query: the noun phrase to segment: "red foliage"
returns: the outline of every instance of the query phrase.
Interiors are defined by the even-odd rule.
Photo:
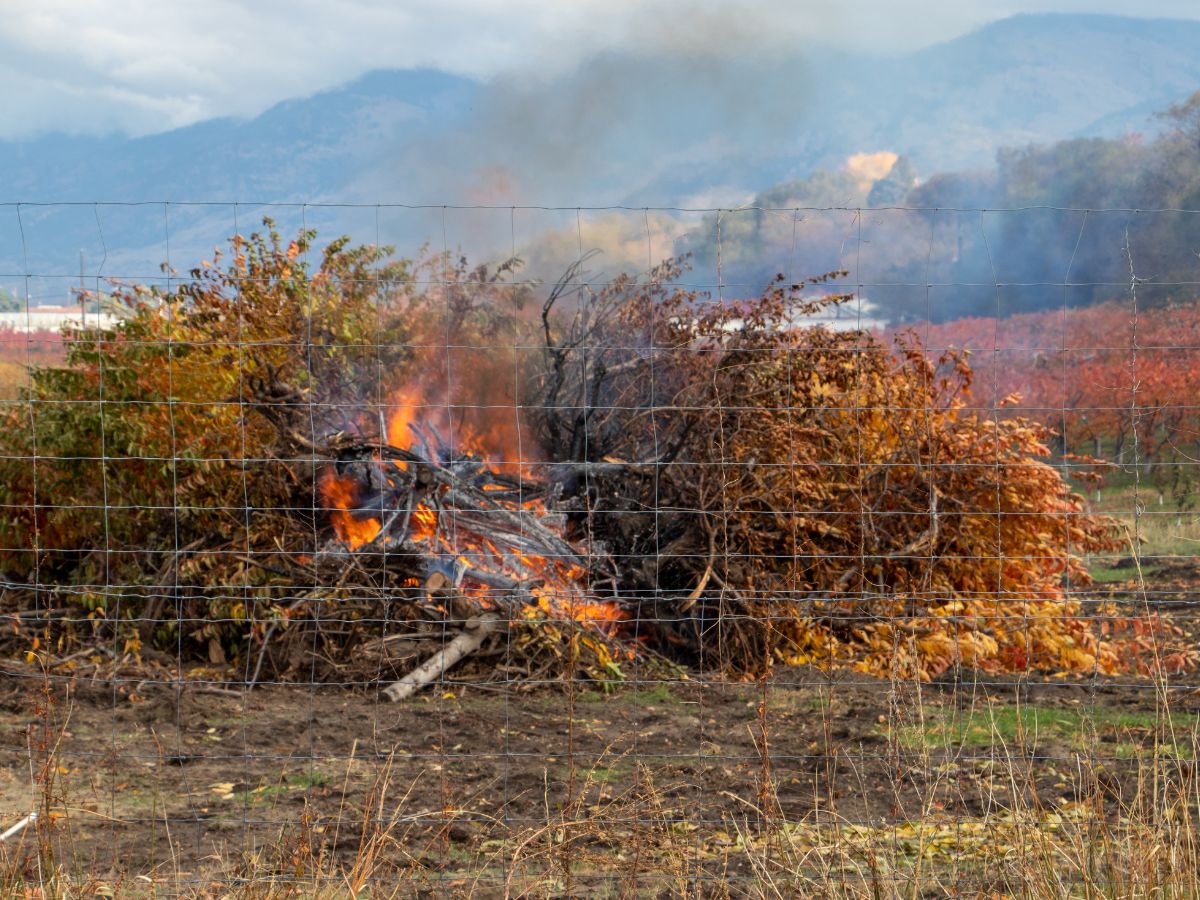
[[[936,324],[923,323],[914,328],[930,351],[951,347],[970,351],[976,377],[975,394],[986,408],[996,409],[1017,395],[1018,410],[1061,433],[1062,451],[1098,451],[1103,441],[1114,456],[1123,459],[1136,433],[1140,459],[1148,460],[1199,437],[1191,409],[1200,390],[1200,302],[1137,311],[1128,303],[1111,302],[1085,308],[1024,314],[1005,319],[967,318]]]
[[[65,360],[66,350],[62,336],[58,331],[42,329],[25,332],[16,330],[10,327],[0,326],[0,399],[9,399],[15,397],[21,387],[28,384],[28,366],[58,365]]]

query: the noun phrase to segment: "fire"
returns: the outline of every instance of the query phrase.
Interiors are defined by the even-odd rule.
[[[413,513],[412,530],[414,540],[426,540],[432,537],[435,533],[437,522],[437,515],[432,509],[420,504]]]
[[[477,457],[498,472],[519,475],[526,464],[531,439],[523,431],[516,407],[506,402],[474,406],[453,399],[453,393],[439,388],[418,385],[400,389],[393,397],[387,422],[386,435],[388,443],[395,447],[411,448],[426,435],[431,435],[444,444],[452,458],[469,454]],[[468,411],[474,419],[485,420],[486,428],[481,431],[471,422],[462,419]]]
[[[537,591],[539,609],[550,615],[564,615],[603,633],[611,634],[620,623],[628,619],[627,612],[615,603],[582,599],[582,595],[573,595],[565,600]]]
[[[375,541],[402,540],[409,546],[421,547],[432,569],[453,580],[456,590],[486,608],[495,606],[488,580],[497,575],[528,585],[536,603],[532,608],[554,617],[568,617],[604,633],[611,633],[628,615],[615,603],[590,599],[581,585],[587,570],[573,561],[538,555],[513,533],[496,532],[498,543],[470,527],[457,527],[461,512],[452,506],[437,509],[437,487],[409,512],[387,492],[396,487],[398,494],[411,489],[411,467],[401,459],[394,462],[381,453],[361,464],[372,468],[370,500],[366,500],[367,489],[358,476],[327,471],[319,488],[337,539],[353,550]],[[546,508],[541,498],[526,498],[503,476],[522,473],[528,450],[515,407],[489,406],[473,409],[487,428],[479,431],[473,424],[453,421],[446,404],[429,402],[434,393],[420,384],[397,392],[386,420],[386,443],[413,452],[435,468],[482,462],[484,475],[471,483],[497,507],[548,522]],[[388,534],[381,538],[382,517],[388,521]],[[558,526],[538,525],[558,536]],[[487,500],[475,516],[487,515]],[[378,497],[383,508],[370,513]],[[496,482],[485,481],[487,471],[496,476]]]
[[[352,548],[356,548],[372,541],[377,537],[381,529],[381,524],[377,518],[356,518],[352,512],[356,504],[357,486],[354,479],[329,472],[323,477],[320,487],[320,493],[329,512],[330,521],[340,540]]]
[[[407,448],[413,440],[412,426],[417,423],[422,393],[418,387],[401,389],[394,398],[394,407],[387,423],[386,435],[388,442],[394,446]]]
[[[521,431],[514,408],[511,422],[507,416],[496,415],[496,410],[488,410],[494,420],[492,428],[483,436],[469,426],[464,426],[462,430],[462,442],[467,451],[486,461],[495,471],[515,475],[522,475],[527,448],[521,445],[530,439],[526,436],[523,443]]]

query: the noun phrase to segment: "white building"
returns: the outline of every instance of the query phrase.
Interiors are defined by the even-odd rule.
[[[81,309],[79,305],[71,306],[36,305],[24,310],[9,312],[0,312],[0,329],[24,333],[42,330],[58,331],[64,324],[69,323],[92,328],[109,328],[115,323],[116,317],[109,313]]]

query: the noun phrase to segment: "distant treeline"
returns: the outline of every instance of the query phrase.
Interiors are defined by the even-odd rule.
[[[753,291],[779,273],[847,269],[853,285],[891,321],[944,320],[971,315],[996,316],[1127,299],[1136,280],[1139,300],[1150,307],[1195,296],[1200,278],[1200,94],[1159,113],[1164,128],[1151,140],[1135,133],[1117,139],[1085,138],[1001,151],[992,171],[939,173],[920,181],[902,156],[884,177],[871,181],[850,170],[818,173],[809,178],[777,185],[755,197],[749,208],[710,215],[682,243],[703,270],[721,268],[721,278],[731,291]]]
[[[1129,304],[1113,301],[1073,310],[1049,310],[1004,318],[972,317],[939,323],[914,323],[897,329],[896,335],[910,334],[935,359],[950,348],[971,353],[973,401],[983,415],[1003,409],[1003,416],[1024,416],[1042,423],[1053,432],[1051,447],[1055,453],[1099,457],[1121,468],[1103,467],[1100,472],[1114,476],[1137,463],[1149,486],[1170,497],[1178,510],[1197,509],[1197,467],[1200,451],[1196,398],[1200,393],[1200,301],[1139,310],[1135,319]]]

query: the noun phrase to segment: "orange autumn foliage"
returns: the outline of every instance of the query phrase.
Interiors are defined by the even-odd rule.
[[[1067,588],[1089,583],[1082,557],[1118,546],[1113,522],[1090,514],[1056,469],[1048,465],[1047,428],[1027,418],[990,416],[971,411],[971,369],[958,354],[931,359],[911,336],[889,345],[870,334],[807,324],[803,317],[840,298],[805,299],[809,285],[775,287],[754,302],[723,302],[668,286],[676,272],[666,268],[657,283],[606,298],[611,311],[592,310],[592,320],[606,322],[586,340],[592,373],[617,372],[604,387],[615,415],[603,416],[586,443],[608,458],[657,461],[657,472],[638,500],[657,509],[657,563],[639,588],[658,597],[689,597],[673,609],[710,623],[704,642],[718,662],[733,658],[743,667],[761,665],[765,658],[851,668],[876,675],[929,678],[955,664],[991,671],[1115,671],[1121,666],[1112,645],[1102,641]],[[592,523],[608,540],[621,541],[620,527],[606,528],[601,508]]]
[[[1048,431],[1031,420],[972,412],[971,370],[959,355],[930,359],[919,345],[808,325],[801,318],[826,303],[779,285],[753,302],[721,302],[673,286],[678,268],[662,266],[646,282],[624,277],[535,323],[515,314],[528,289],[444,258],[433,277],[417,279],[407,263],[389,263],[383,250],[335,244],[310,264],[310,233],[291,243],[270,235],[234,238],[230,262],[201,266],[167,292],[128,286],[113,294],[126,312],[114,329],[69,336],[65,364],[36,370],[0,435],[4,517],[0,561],[11,578],[113,617],[174,615],[196,647],[221,639],[236,660],[272,616],[285,616],[300,587],[285,567],[316,552],[322,539],[350,523],[347,497],[338,505],[317,449],[337,435],[404,431],[405,387],[422,385],[419,399],[455,411],[454,430],[468,443],[490,425],[471,418],[482,405],[508,410],[519,442],[501,441],[494,464],[517,461],[529,477],[582,468],[586,476],[558,499],[581,537],[605,546],[615,565],[604,594],[646,620],[697,629],[710,660],[743,673],[774,659],[926,679],[957,663],[987,670],[1116,670],[1120,662],[1066,589],[1087,581],[1081,557],[1115,546],[1111,523],[1089,514],[1046,458]],[[541,339],[547,344],[542,358],[525,351]]]

